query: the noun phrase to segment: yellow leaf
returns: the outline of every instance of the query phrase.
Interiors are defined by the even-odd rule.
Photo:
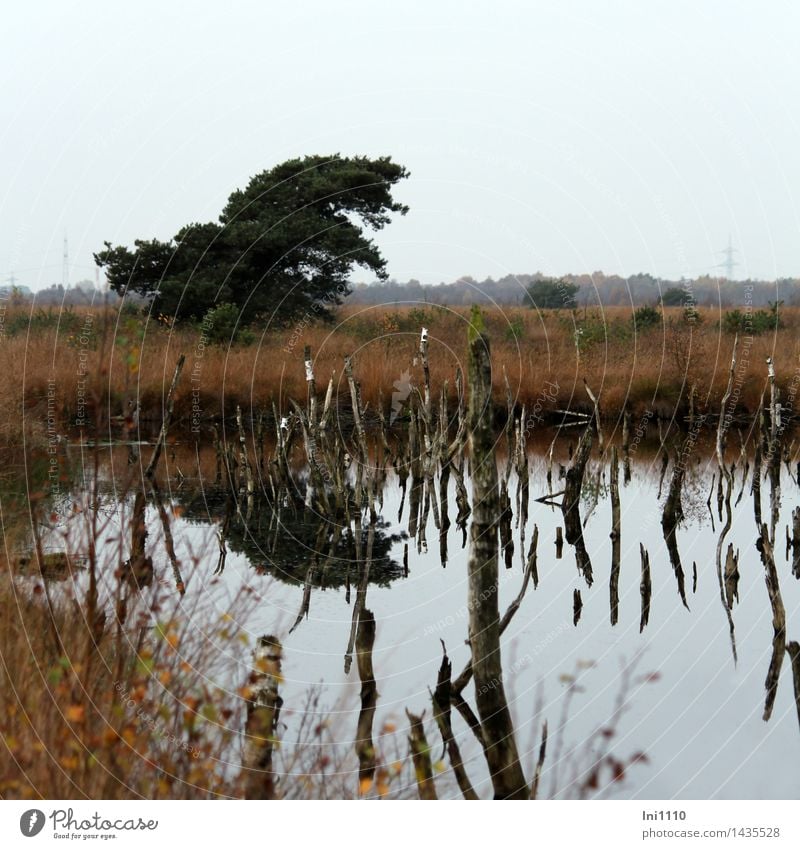
[[[82,722],[85,717],[85,707],[81,705],[71,705],[66,710],[66,717],[69,722]]]

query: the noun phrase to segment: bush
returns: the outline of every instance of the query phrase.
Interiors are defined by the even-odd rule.
[[[661,302],[663,306],[684,306],[688,300],[692,300],[689,295],[683,288],[677,288],[673,287],[667,289],[662,293]]]
[[[251,344],[255,339],[255,334],[246,326],[242,326],[239,322],[241,311],[235,304],[223,303],[206,312],[201,325],[201,331],[211,344],[228,345],[238,344],[245,345]]]
[[[33,335],[52,329],[58,328],[58,333],[68,335],[73,332],[81,329],[81,319],[73,310],[71,306],[64,309],[40,308],[29,314],[26,309],[16,313],[6,321],[6,331],[9,336],[13,336],[29,332]]]
[[[628,342],[632,335],[632,325],[626,321],[605,321],[602,316],[590,315],[573,325],[572,319],[562,321],[564,328],[569,327],[571,333],[574,337],[577,348],[582,353],[597,345],[602,345]]]
[[[644,330],[662,324],[662,313],[657,309],[651,306],[646,305],[636,309],[632,317],[633,326],[637,330]]]
[[[729,333],[738,333],[746,335],[758,335],[768,332],[772,332],[783,327],[783,323],[778,312],[784,302],[778,301],[770,304],[770,310],[759,310],[752,312],[744,312],[738,309],[730,310],[724,314],[721,324],[723,331]]]
[[[525,326],[521,317],[515,316],[509,320],[505,327],[504,333],[506,341],[514,343],[519,340],[524,336],[525,330]]]
[[[527,289],[527,294],[532,306],[541,309],[573,309],[578,305],[575,297],[580,287],[565,278],[558,279],[544,278],[535,282]]]
[[[401,326],[406,325],[408,330],[414,330],[419,329],[423,326],[428,326],[433,323],[434,317],[433,312],[421,307],[414,307],[408,311],[405,322],[401,322]]]

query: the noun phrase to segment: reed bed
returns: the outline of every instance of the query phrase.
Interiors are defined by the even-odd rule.
[[[19,425],[26,421],[43,438],[48,414],[55,413],[61,425],[95,424],[102,413],[123,419],[138,405],[140,419],[160,424],[164,400],[175,363],[181,353],[186,355],[186,374],[174,398],[177,427],[205,426],[217,416],[232,417],[238,404],[252,418],[275,403],[279,411],[289,410],[289,398],[304,402],[307,392],[302,361],[304,346],[311,346],[317,380],[325,384],[334,375],[335,401],[346,407],[348,392],[341,368],[345,356],[352,356],[365,406],[374,413],[380,403],[387,415],[398,386],[421,379],[417,343],[422,326],[429,330],[431,382],[439,386],[448,378],[450,397],[456,397],[451,377],[458,365],[466,375],[468,309],[459,307],[342,307],[332,324],[302,323],[287,328],[255,327],[247,344],[210,338],[203,326],[177,326],[110,309],[92,308],[66,313],[10,314],[6,325],[17,329],[0,340],[2,435],[6,444],[19,437]],[[663,419],[685,413],[693,387],[698,409],[716,410],[726,387],[733,335],[720,329],[720,312],[699,307],[697,321],[689,325],[679,307],[664,310],[664,321],[635,329],[631,310],[619,307],[568,312],[499,307],[485,312],[486,329],[492,338],[492,391],[497,406],[505,409],[506,377],[516,403],[547,417],[562,409],[592,411],[583,388],[584,379],[600,394],[602,415],[617,418],[625,408],[636,417],[649,410]],[[800,308],[783,308],[780,329],[740,339],[734,415],[746,416],[756,410],[764,385],[764,361],[771,355],[784,399],[795,394],[800,352]]]

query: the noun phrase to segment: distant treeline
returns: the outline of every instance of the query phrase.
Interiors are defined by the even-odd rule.
[[[540,273],[511,275],[495,280],[490,277],[482,281],[466,276],[453,282],[427,285],[413,279],[403,282],[392,279],[382,282],[354,284],[346,303],[370,305],[416,302],[457,306],[476,305],[532,305],[527,291],[536,281],[551,280],[562,287],[578,287],[573,296],[577,306],[629,306],[658,305],[663,300],[667,306],[687,305],[735,307],[766,307],[778,301],[788,305],[800,305],[800,278],[785,278],[774,281],[754,280],[730,280],[705,275],[694,279],[672,280],[658,279],[646,274],[638,274],[627,278],[595,272],[581,275],[568,274],[556,279]],[[0,287],[0,301],[30,302],[34,298],[37,305],[117,305],[121,297],[114,292],[98,289],[88,280],[66,288],[58,284],[34,293],[25,287]],[[128,293],[125,300],[144,307],[148,299]]]
[[[425,285],[413,279],[403,283],[393,279],[371,284],[356,284],[348,300],[350,304],[392,304],[412,301],[459,306],[474,304],[531,305],[527,289],[535,282],[548,279],[578,286],[574,297],[578,306],[639,306],[660,304],[662,297],[666,305],[741,306],[765,307],[781,299],[786,305],[800,305],[800,279],[787,278],[774,281],[752,280],[730,280],[705,275],[695,279],[671,280],[658,279],[646,274],[639,274],[626,278],[596,272],[592,274],[571,275],[551,279],[542,273],[509,275],[496,280],[489,278],[480,282],[470,277],[463,277],[450,284]]]
[[[90,281],[66,287],[60,284],[35,292],[24,286],[8,286],[0,287],[0,300],[13,303],[29,303],[34,300],[37,306],[53,306],[62,305],[67,306],[90,305],[100,306],[106,303],[110,305],[116,305],[120,299],[116,293],[96,288]]]

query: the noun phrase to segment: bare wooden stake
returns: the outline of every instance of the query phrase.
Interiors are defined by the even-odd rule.
[[[451,718],[451,678],[452,666],[442,641],[443,656],[438,675],[436,690],[432,696],[434,718],[437,724],[457,782],[464,798],[473,800],[478,798],[472,786],[466,771],[457,741],[453,732]]]
[[[598,439],[598,449],[602,457],[604,451],[604,440],[602,431],[600,410],[598,398],[594,396],[585,378],[584,378],[583,382],[588,395],[593,404],[594,410],[594,416]]]
[[[245,799],[273,799],[277,796],[276,783],[272,762],[282,701],[278,689],[281,677],[282,646],[274,636],[262,636],[255,654],[255,664],[248,680],[249,693],[247,706],[246,743],[244,760],[245,780]]]
[[[649,618],[652,587],[649,558],[649,554],[640,542],[641,570],[641,579],[640,583],[641,605],[640,634],[648,623]]]
[[[573,625],[577,626],[581,616],[583,605],[580,589],[575,588],[573,594]]]
[[[726,557],[724,572],[725,596],[728,609],[731,610],[735,602],[739,601],[738,591],[739,573],[738,566],[739,554],[738,549],[734,554],[734,548],[732,544],[729,544]]]
[[[619,582],[621,559],[621,516],[619,490],[619,467],[616,446],[612,446],[610,480],[610,491],[612,510],[612,528],[611,532],[612,548],[612,556],[610,582],[610,619],[612,627],[618,623],[619,592]]]
[[[359,761],[359,786],[363,787],[374,780],[376,765],[376,755],[372,734],[374,717],[377,705],[378,695],[374,673],[372,655],[375,639],[375,619],[371,611],[363,609],[360,615],[356,640],[356,655],[358,672],[361,683],[361,707],[359,713],[355,748]]]
[[[407,710],[406,711],[410,724],[409,746],[415,771],[416,780],[420,799],[425,800],[437,800],[437,795],[433,777],[433,772],[430,754],[430,748],[427,742],[423,724],[424,713],[420,715],[416,715]]]
[[[485,751],[496,798],[526,798],[529,792],[519,761],[512,722],[504,690],[500,646],[498,599],[498,542],[497,537],[498,479],[492,422],[492,385],[489,340],[479,329],[482,322],[479,311],[474,309],[469,338],[469,425],[472,463],[473,503],[473,519],[470,531],[469,574],[469,636],[477,706],[485,738],[492,743]]]
[[[545,719],[542,729],[542,735],[540,745],[538,758],[531,789],[530,800],[537,800],[538,794],[543,766],[546,754],[548,735],[548,729],[547,722]]]
[[[776,568],[772,546],[767,525],[762,523],[760,537],[756,544],[761,556],[762,562],[765,568],[765,580],[773,616],[773,652],[765,683],[767,693],[763,718],[767,722],[771,716],[775,701],[780,673],[786,646],[785,632],[786,620],[786,614],[781,594],[778,574]]]
[[[174,406],[174,395],[185,360],[185,355],[181,354],[177,362],[172,381],[166,400],[165,412],[158,438],[152,454],[151,459],[146,469],[145,474],[145,479],[151,479],[154,473],[164,445],[166,441],[168,431],[172,418]]]
[[[800,723],[800,644],[794,641],[787,643],[786,650],[790,657],[792,668],[794,695],[798,719]]]

